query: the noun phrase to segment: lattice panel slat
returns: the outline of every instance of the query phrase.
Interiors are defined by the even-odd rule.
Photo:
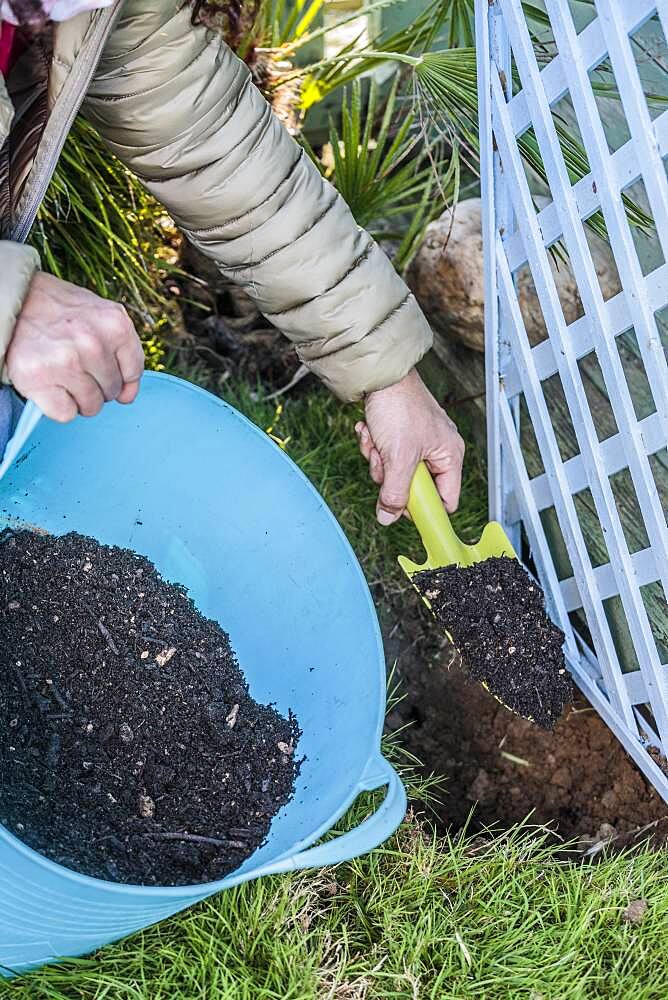
[[[519,0],[479,0],[477,12],[484,243],[486,259],[486,343],[491,515],[503,521],[542,581],[553,616],[565,631],[567,662],[583,690],[667,801],[668,779],[646,748],[652,745],[668,752],[668,366],[667,356],[668,318],[668,112],[651,108],[637,58],[647,31],[661,42],[664,62],[654,53],[655,64],[664,71],[663,92],[668,99],[668,49],[665,44],[668,2],[595,0],[595,13],[585,25],[576,24],[570,4],[562,0],[544,0],[551,27],[538,47]],[[587,223],[597,212],[612,253],[621,291],[605,299],[591,252]],[[514,280],[529,267],[544,320],[546,336],[540,343],[530,342]],[[614,149],[593,74],[601,72],[612,82],[625,137]],[[554,275],[555,261],[567,262],[576,281],[582,316],[567,324]],[[586,167],[575,181],[563,154],[565,106]],[[538,146],[548,185],[539,182],[522,160],[520,141],[530,130]],[[651,235],[654,264],[650,266],[639,250],[638,232]]]

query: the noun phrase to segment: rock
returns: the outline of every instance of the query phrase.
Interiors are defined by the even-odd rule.
[[[643,898],[631,901],[623,911],[621,917],[622,921],[636,925],[641,923],[645,917],[648,909],[648,902]]]
[[[597,832],[597,841],[608,841],[614,839],[617,835],[617,831],[615,827],[608,823],[604,822],[600,826]]]
[[[470,786],[467,797],[471,800],[484,802],[490,791],[492,786],[491,780],[488,774],[484,769],[480,769],[476,777]]]
[[[572,782],[572,776],[570,770],[566,767],[560,767],[552,773],[550,780],[552,784],[560,788],[569,788]]]
[[[450,208],[428,226],[422,243],[408,270],[407,281],[435,330],[479,352],[484,352],[484,276],[481,219],[481,199],[473,198],[459,202],[454,211]],[[541,310],[529,270],[527,266],[520,270],[517,277],[520,306],[531,343],[539,343],[546,335]],[[610,248],[594,234],[587,231],[589,247],[605,300],[620,290],[618,276]],[[552,272],[555,278],[566,322],[571,323],[583,313],[575,280],[568,266],[561,260],[557,263],[550,257]],[[549,203],[549,199],[539,197],[535,199],[539,208]]]
[[[174,647],[169,647],[159,652],[155,657],[155,661],[160,667],[164,667],[175,654],[177,649]]]
[[[618,797],[616,791],[612,789],[608,789],[601,797],[601,805],[607,810],[612,810],[617,805]]]
[[[138,798],[138,809],[139,815],[143,818],[154,818],[155,814],[155,803],[153,799],[146,794],[140,794]]]
[[[119,872],[118,865],[112,860],[110,860],[105,863],[106,870],[109,876],[112,881],[119,881]]]
[[[128,744],[132,742],[134,738],[133,732],[130,726],[124,721],[119,728],[119,735],[122,742]]]
[[[386,727],[389,731],[397,731],[401,729],[405,726],[405,722],[400,713],[395,710],[388,714],[385,721]]]

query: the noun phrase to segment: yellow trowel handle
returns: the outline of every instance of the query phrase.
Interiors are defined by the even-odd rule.
[[[429,567],[434,568],[460,562],[461,552],[464,545],[456,535],[430,472],[422,461],[416,468],[411,485],[408,506],[408,512],[420,535],[427,554]]]

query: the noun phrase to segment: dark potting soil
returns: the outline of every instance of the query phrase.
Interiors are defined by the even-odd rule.
[[[517,559],[494,557],[465,568],[454,566],[417,573],[412,579],[421,594],[427,598],[438,621],[450,634],[461,654],[464,665],[472,678],[481,682],[510,709],[548,729],[554,725],[573,696],[572,682],[566,668],[563,652],[564,634],[546,615],[543,591],[528,574]]]
[[[562,839],[577,839],[581,850],[595,852],[603,842],[614,848],[635,845],[650,836],[657,847],[668,841],[668,806],[646,780],[614,735],[579,693],[552,730],[544,730],[510,712],[479,684],[472,684],[451,644],[434,627],[428,611],[421,602],[407,600],[405,591],[387,610],[384,625],[388,661],[396,664],[395,677],[401,697],[388,716],[388,730],[395,732],[408,750],[422,762],[422,774],[443,777],[443,787],[433,805],[440,828],[456,831],[465,825],[470,832],[484,832],[486,828],[505,829],[531,816],[529,823],[546,824]]]
[[[299,767],[294,753],[299,733],[297,722],[252,699],[226,634],[218,624],[200,614],[182,587],[165,582],[147,559],[125,549],[108,547],[74,533],[57,538],[23,531],[0,537],[0,821],[30,847],[72,869],[111,881],[159,885],[189,884],[214,880],[236,869],[265,839],[272,818],[291,797]]]

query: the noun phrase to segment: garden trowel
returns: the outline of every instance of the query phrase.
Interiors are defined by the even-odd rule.
[[[471,545],[463,543],[455,533],[432,477],[424,463],[419,463],[411,484],[408,506],[408,512],[420,535],[427,557],[426,562],[420,565],[403,556],[399,556],[399,563],[410,579],[415,573],[429,569],[437,569],[450,565],[469,566],[488,558],[498,556],[516,557],[512,544],[499,523],[491,522],[487,524],[478,543]]]
[[[399,556],[399,563],[428,607],[433,611],[428,587],[416,585],[417,575],[425,571],[436,571],[449,567],[469,568],[485,560],[501,557],[518,559],[511,543],[500,523],[492,522],[487,524],[478,543],[471,545],[463,543],[456,535],[430,473],[424,463],[420,463],[413,477],[408,505],[408,512],[420,535],[427,557],[425,563],[419,564],[404,556]],[[508,704],[497,689],[499,678],[492,662],[489,676],[478,673],[476,679],[503,705],[515,714],[536,722],[536,716],[529,707],[531,699],[520,701],[521,710]],[[541,705],[541,684],[546,683],[539,670],[532,670],[532,664],[524,662],[524,667],[528,669],[528,681],[521,680],[521,685],[538,697],[537,705]],[[485,597],[481,597],[480,620],[492,618],[496,609],[496,598],[493,590],[489,595],[489,607],[485,607]],[[567,695],[570,682],[563,676],[567,671],[559,668],[557,687],[564,690],[564,704],[568,701]],[[450,640],[457,645],[447,628],[447,622],[438,617],[439,623]],[[540,589],[527,573],[527,586],[532,589]],[[557,717],[564,705],[557,703]],[[448,586],[446,577],[441,586]],[[463,655],[465,667],[470,666]],[[556,719],[548,722],[548,728]],[[548,624],[547,628],[557,628]]]

